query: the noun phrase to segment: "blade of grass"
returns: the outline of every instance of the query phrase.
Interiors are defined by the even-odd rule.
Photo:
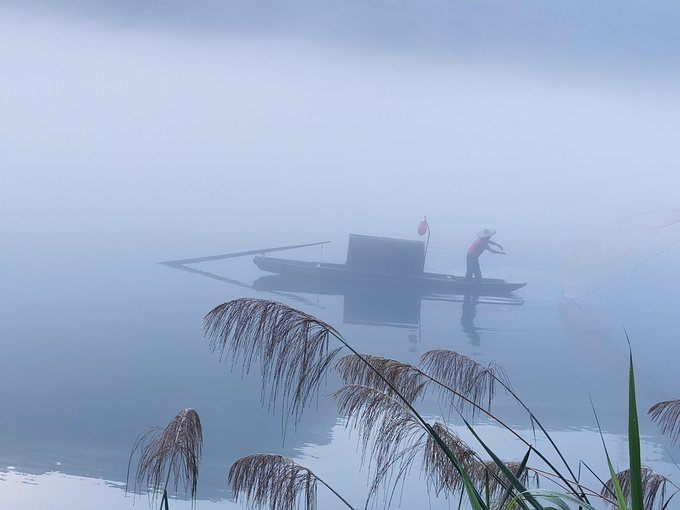
[[[530,454],[532,450],[530,448],[525,455],[518,468],[515,474],[518,479],[519,479],[522,473],[526,467]],[[508,500],[512,494],[512,488],[507,486],[498,508],[505,508],[505,504]]]
[[[598,417],[591,397],[591,406],[593,410],[601,439],[605,453],[612,482],[620,510],[628,510],[628,506],[620,484],[609,455],[603,435]]]
[[[600,484],[604,486],[606,483],[586,462],[582,461],[581,462],[581,463],[590,473],[592,475],[597,479]],[[611,493],[612,496],[615,496],[615,494]]]
[[[462,418],[467,427],[481,445],[491,457],[494,462],[518,493],[523,494],[528,503],[530,503],[536,510],[545,510],[543,506],[528,492],[528,490],[515,475],[506,465],[482,440],[467,420],[461,416],[461,420]],[[524,493],[528,493],[525,496]]]
[[[633,360],[631,343],[627,333],[624,328],[629,347],[630,368],[629,369],[629,419],[628,430],[630,473],[631,501],[632,510],[644,510],[642,482],[642,473],[640,443],[639,427],[637,410]]]
[[[671,499],[679,492],[677,491],[671,495],[666,501],[664,505],[662,506],[661,510],[666,510],[669,504]]]

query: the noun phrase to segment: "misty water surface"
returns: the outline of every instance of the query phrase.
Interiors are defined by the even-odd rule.
[[[585,442],[594,465],[603,467],[589,396],[593,398],[618,463],[625,466],[627,348],[623,327],[629,333],[636,359],[641,414],[654,402],[680,396],[675,373],[678,355],[674,304],[679,283],[678,122],[677,78],[659,70],[553,64],[382,45],[360,48],[288,34],[184,30],[103,22],[96,17],[55,17],[8,10],[0,23],[3,76],[0,85],[0,194],[3,273],[1,370],[4,382],[0,496],[17,508],[35,507],[33,487],[82,495],[62,507],[90,508],[95,500],[115,508],[127,503],[119,484],[124,481],[129,451],[138,433],[147,425],[164,425],[183,407],[198,409],[207,433],[198,498],[228,499],[225,476],[234,459],[258,451],[274,451],[300,458],[318,472],[328,471],[361,504],[366,476],[331,403],[323,399],[283,441],[281,417],[261,408],[259,380],[220,364],[200,335],[200,318],[218,304],[244,295],[280,299],[331,322],[358,348],[415,363],[426,350],[442,347],[458,350],[482,362],[500,361],[518,393],[579,459]],[[483,256],[484,274],[529,283],[513,303],[423,302],[417,325],[397,329],[345,322],[343,296],[272,295],[157,264],[168,260],[326,240],[333,243],[290,256],[343,262],[348,233],[416,239],[416,225],[427,214],[432,231],[426,269],[457,274],[464,272],[464,254],[479,228],[495,227],[509,257]],[[203,271],[249,285],[261,275],[248,258],[193,266]],[[675,472],[657,428],[642,417],[646,461],[668,475]],[[105,496],[43,477],[51,472],[119,483]],[[519,429],[530,426],[520,409],[501,398],[496,404]],[[417,481],[405,491],[404,506],[423,495]],[[479,424],[495,442],[494,426]],[[507,445],[509,457],[523,455]]]

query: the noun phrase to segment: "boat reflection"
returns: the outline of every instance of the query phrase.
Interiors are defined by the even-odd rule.
[[[350,324],[375,325],[412,328],[419,326],[422,296],[403,287],[391,287],[371,285],[345,281],[320,280],[311,278],[276,275],[262,276],[254,281],[252,287],[258,291],[296,293],[319,295],[332,295],[343,296],[343,323]]]
[[[378,286],[345,281],[322,280],[309,278],[277,275],[267,275],[259,278],[253,282],[252,288],[260,291],[282,293],[296,293],[318,295],[343,295],[343,323],[413,328],[420,326],[422,303],[426,301],[449,302],[462,302],[461,326],[474,345],[479,345],[480,331],[493,331],[487,328],[476,328],[474,324],[477,304],[524,305],[523,299],[513,296],[486,296],[458,294],[442,294],[423,292],[419,289],[407,286]]]

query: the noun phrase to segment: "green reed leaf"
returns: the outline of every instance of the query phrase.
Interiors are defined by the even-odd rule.
[[[530,455],[532,450],[530,448],[525,455],[516,472],[515,476],[519,479],[525,469]],[[499,505],[499,508],[504,508],[506,502],[512,494],[512,487],[508,486],[506,489],[504,494]]]
[[[513,500],[508,508],[511,508],[517,498],[528,493],[537,498],[543,498],[558,506],[560,510],[571,510],[567,502],[574,503],[584,510],[597,510],[593,506],[572,495],[547,489],[532,489],[523,494],[517,495]],[[554,507],[546,507],[546,510],[550,510]]]
[[[610,472],[611,480],[618,503],[619,506],[619,510],[628,510],[627,502],[616,473],[612,464],[606,445],[598,417],[591,397],[591,404],[595,418],[605,454],[608,466]]]
[[[532,505],[536,510],[546,510],[531,494],[528,490],[509,468],[505,464],[482,440],[468,421],[462,418],[467,427],[481,445],[491,457],[500,470],[517,492],[525,496],[526,501]]]
[[[639,427],[637,409],[632,349],[630,343],[627,333],[625,334],[628,341],[629,347],[630,366],[629,371],[629,417],[628,434],[629,448],[631,500],[632,510],[644,510],[643,496],[642,473],[640,442]]]

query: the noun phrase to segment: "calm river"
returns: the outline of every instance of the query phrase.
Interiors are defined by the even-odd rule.
[[[583,459],[604,474],[603,454],[589,398],[593,399],[610,451],[618,465],[625,466],[627,347],[623,326],[630,336],[637,363],[639,400],[645,462],[666,475],[674,472],[665,441],[643,413],[652,403],[680,395],[680,387],[671,376],[677,351],[668,347],[674,329],[671,306],[679,271],[670,263],[678,247],[579,300],[564,297],[564,276],[555,260],[485,255],[481,261],[487,274],[529,284],[509,298],[410,300],[406,305],[363,299],[361,295],[319,295],[303,293],[255,291],[251,286],[261,274],[249,257],[188,265],[194,271],[182,271],[156,262],[271,246],[265,237],[253,241],[225,243],[221,251],[205,252],[196,247],[170,253],[150,248],[123,250],[112,245],[97,249],[65,248],[54,256],[24,255],[5,276],[5,287],[13,289],[3,302],[2,406],[3,410],[0,495],[15,508],[30,508],[42,501],[51,508],[124,508],[134,500],[124,492],[128,456],[139,431],[150,425],[164,426],[179,410],[191,406],[199,412],[206,432],[199,491],[199,507],[232,506],[225,480],[230,464],[239,457],[258,452],[276,452],[301,460],[361,507],[367,490],[367,471],[361,468],[355,435],[349,436],[325,395],[338,387],[334,378],[297,427],[288,426],[284,441],[280,414],[270,415],[260,404],[260,382],[256,372],[243,376],[240,369],[220,364],[199,332],[202,315],[226,300],[247,296],[278,300],[313,314],[333,325],[360,351],[384,355],[416,365],[422,353],[435,348],[454,349],[483,363],[500,362],[516,390],[573,460]],[[430,243],[427,269],[462,270],[460,246]],[[521,459],[523,449],[490,422],[478,419],[479,431],[508,458]],[[339,233],[330,245],[289,252],[297,258],[342,262],[346,241]],[[532,438],[530,423],[520,407],[499,394],[493,407],[506,421]],[[411,508],[427,496],[415,472],[401,494],[404,508]],[[321,488],[323,508],[341,508]],[[426,400],[422,404],[427,415],[436,416],[441,409]],[[446,508],[447,503],[431,496],[432,508]],[[639,279],[655,281],[650,291]],[[511,254],[512,240],[502,240]]]

